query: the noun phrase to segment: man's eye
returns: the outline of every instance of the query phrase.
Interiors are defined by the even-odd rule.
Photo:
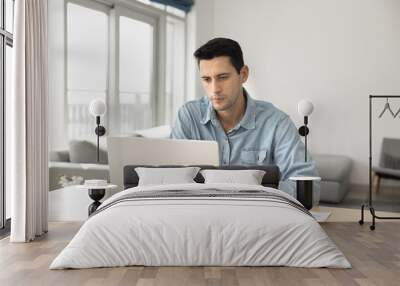
[[[219,78],[220,80],[224,80],[228,78],[228,76],[220,76]]]
[[[210,83],[210,78],[203,78],[203,81],[208,83],[209,81]]]

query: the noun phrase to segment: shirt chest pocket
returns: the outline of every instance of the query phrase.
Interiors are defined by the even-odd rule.
[[[240,159],[241,163],[247,165],[260,165],[264,164],[265,160],[267,156],[267,150],[242,150],[241,152]]]

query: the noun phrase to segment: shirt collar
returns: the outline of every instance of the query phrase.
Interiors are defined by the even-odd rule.
[[[239,127],[241,126],[247,129],[254,129],[255,127],[255,120],[256,106],[255,102],[249,95],[245,89],[243,89],[244,93],[244,95],[246,98],[246,108],[245,113],[243,117],[239,123],[238,126]],[[210,121],[214,124],[216,124],[217,119],[215,111],[212,106],[212,102],[208,100],[208,105],[203,117],[200,123],[205,125],[206,124]]]
[[[211,116],[212,117],[214,121],[216,119],[215,110],[213,109],[211,101],[207,99],[207,106],[202,119],[200,122],[200,123],[204,125],[208,123],[211,120]]]

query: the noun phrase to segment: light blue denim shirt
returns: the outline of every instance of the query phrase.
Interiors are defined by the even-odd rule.
[[[278,109],[269,102],[254,100],[245,91],[246,101],[246,111],[240,122],[232,129],[226,133],[222,127],[210,102],[206,96],[198,100],[188,102],[180,108],[171,136],[176,139],[209,140],[218,141],[220,165],[264,165],[275,164],[279,166],[281,175],[280,189],[296,197],[295,183],[287,180],[292,176],[318,176],[314,163],[308,153],[308,162],[304,162],[304,145],[301,140],[296,127],[288,115]],[[320,201],[319,183],[314,182],[314,206]]]

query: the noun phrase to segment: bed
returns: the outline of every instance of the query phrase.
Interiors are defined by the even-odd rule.
[[[134,265],[155,266],[273,266],[351,268],[350,263],[312,216],[298,201],[276,188],[279,182],[279,169],[275,166],[230,166],[222,169],[258,169],[266,172],[261,181],[262,185],[254,185],[231,183],[205,183],[200,172],[195,178],[195,183],[175,184],[164,184],[145,186],[138,185],[139,178],[135,170],[139,166],[125,166],[124,171],[124,190],[107,199],[85,223],[71,241],[50,265],[50,269],[113,267]],[[199,166],[202,170],[216,168],[211,166]]]

